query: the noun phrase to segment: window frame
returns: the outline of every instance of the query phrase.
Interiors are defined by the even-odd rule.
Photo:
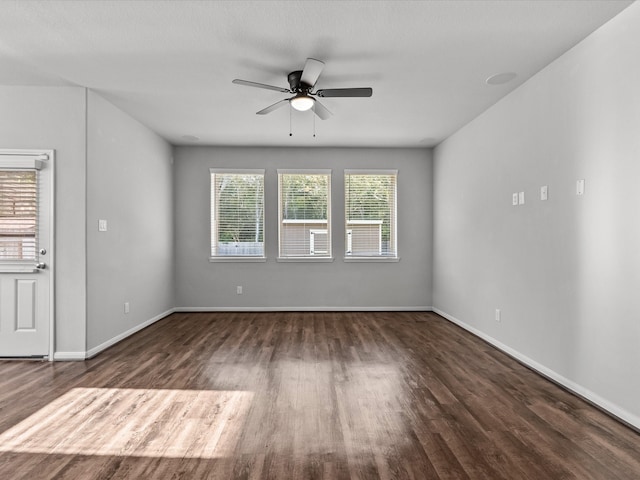
[[[265,169],[226,168],[210,168],[210,210],[209,261],[213,263],[236,262],[242,262],[257,263],[266,262],[267,243],[266,239],[265,216],[266,205],[265,182]],[[262,255],[213,255],[214,240],[218,242],[214,221],[215,217],[215,213],[214,209],[218,201],[217,197],[214,199],[215,189],[215,174],[246,175],[262,176],[262,225],[263,251]]]
[[[326,262],[333,262],[332,226],[331,199],[332,169],[277,169],[278,207],[278,253],[277,262],[309,262],[313,263]],[[307,255],[282,255],[282,242],[283,238],[282,225],[288,221],[283,218],[282,175],[323,175],[327,177],[327,211],[326,228],[328,253],[324,254],[316,255],[310,253]],[[319,227],[311,226],[311,230],[325,230]],[[317,223],[320,221],[310,219],[309,224]]]
[[[398,184],[399,172],[395,169],[344,169],[344,223],[345,235],[344,262],[348,263],[367,262],[394,263],[400,261],[398,235]],[[390,236],[394,239],[395,251],[395,255],[353,255],[347,251],[350,246],[353,250],[353,237],[348,234],[352,229],[353,223],[349,221],[347,197],[347,185],[348,177],[352,175],[355,176],[359,175],[364,176],[368,175],[373,176],[381,176],[386,175],[395,177],[395,183],[393,203],[393,210],[391,213],[394,223],[390,225],[391,231]]]

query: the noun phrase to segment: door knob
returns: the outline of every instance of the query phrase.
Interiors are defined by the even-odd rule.
[[[39,250],[39,254],[42,255],[46,255],[47,251],[47,250],[43,248]]]
[[[46,264],[44,263],[37,263],[36,266],[36,268],[42,270],[46,268]]]

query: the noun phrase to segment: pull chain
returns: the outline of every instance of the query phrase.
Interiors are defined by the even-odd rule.
[[[316,138],[316,119],[315,104],[312,108],[313,118],[313,137]],[[293,136],[292,129],[292,108],[290,105],[289,113],[290,111],[289,120],[289,136],[291,137]]]

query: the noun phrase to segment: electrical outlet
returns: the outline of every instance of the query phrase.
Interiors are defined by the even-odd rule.
[[[242,295],[243,293],[243,288],[242,286],[238,286],[236,287],[237,295]]]
[[[518,193],[518,204],[521,205],[525,204],[525,192],[523,191]]]
[[[517,206],[519,201],[519,198],[518,193],[513,193],[512,196],[512,204],[513,206]]]
[[[99,223],[98,228],[100,232],[106,232],[108,227],[107,220],[105,219],[99,219]]]
[[[130,306],[129,302],[125,302],[124,305],[124,313],[127,314],[130,312]]]

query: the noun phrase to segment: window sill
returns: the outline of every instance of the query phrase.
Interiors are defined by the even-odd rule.
[[[335,258],[331,257],[278,257],[276,262],[291,263],[298,263],[305,262],[312,263],[333,262]]]
[[[367,257],[349,256],[344,258],[344,262],[347,263],[396,263],[400,261],[400,257]]]
[[[222,256],[218,257],[209,257],[209,262],[214,263],[263,263],[267,261],[266,257],[250,256]]]

